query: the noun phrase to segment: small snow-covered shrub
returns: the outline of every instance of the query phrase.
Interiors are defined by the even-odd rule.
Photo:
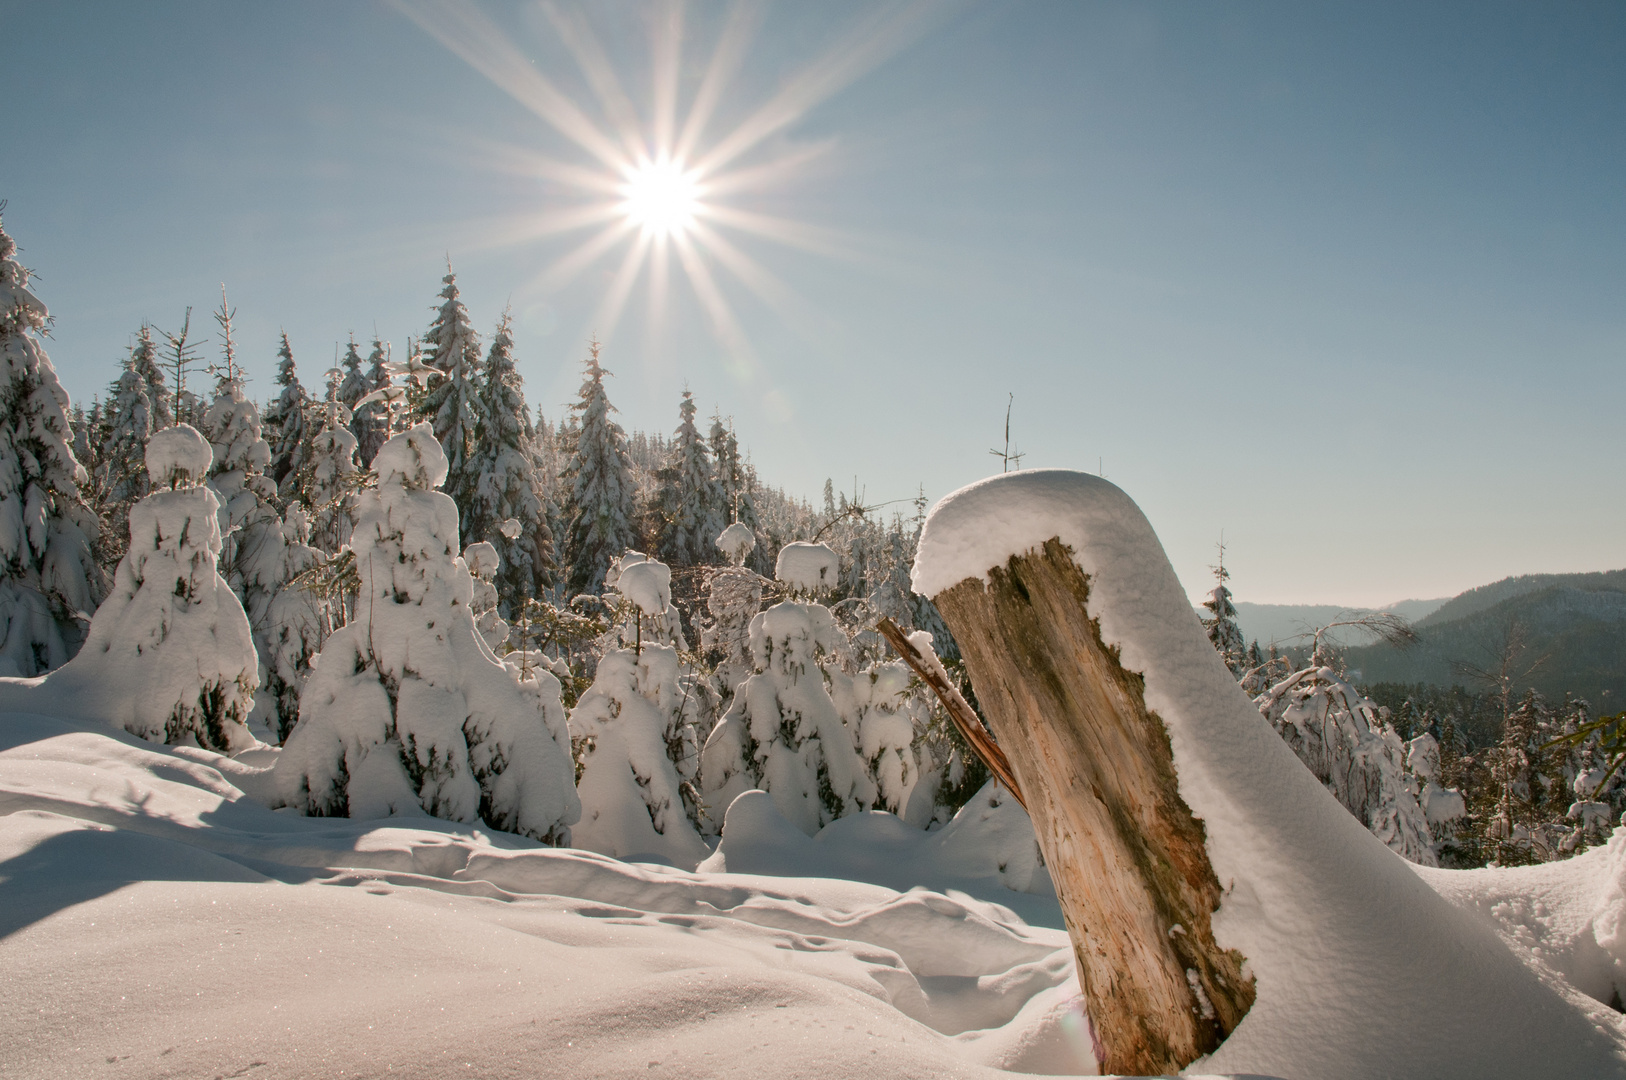
[[[352,547],[362,586],[353,619],[327,639],[303,691],[300,718],[275,768],[284,802],[312,815],[367,817],[420,810],[455,821],[485,820],[493,826],[553,843],[566,843],[579,811],[557,679],[537,665],[511,666],[497,659],[475,626],[470,608],[475,583],[458,551],[458,512],[450,497],[435,490],[447,477],[447,458],[428,423],[423,423],[386,441],[374,461],[378,482],[358,495]]]

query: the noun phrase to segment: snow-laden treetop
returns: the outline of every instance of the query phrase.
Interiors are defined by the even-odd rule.
[[[187,424],[179,424],[154,433],[148,440],[145,451],[145,459],[147,470],[155,486],[175,488],[201,484],[206,479],[213,460],[213,449],[210,443],[198,430]]]
[[[742,564],[744,559],[756,546],[755,537],[751,529],[741,522],[735,522],[722,531],[715,541],[716,548],[737,565]]]
[[[652,617],[660,617],[671,603],[671,575],[669,567],[660,561],[647,558],[630,564],[623,563],[613,587],[638,607],[643,614]]]
[[[373,462],[380,488],[396,484],[412,490],[439,489],[448,475],[448,459],[430,425],[426,420],[389,440],[379,451]]]
[[[776,561],[775,578],[795,592],[812,594],[834,590],[839,570],[839,557],[830,547],[821,543],[793,542],[782,547]]]
[[[15,258],[15,243],[0,226],[0,324],[16,324],[22,328],[37,330],[44,326],[48,318],[46,306],[28,290],[29,273]]]

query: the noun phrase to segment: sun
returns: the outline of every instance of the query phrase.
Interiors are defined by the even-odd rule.
[[[493,162],[552,184],[548,206],[485,226],[492,245],[531,243],[580,231],[584,239],[537,271],[521,290],[545,295],[621,248],[624,252],[583,332],[612,331],[640,277],[647,277],[651,312],[664,311],[670,268],[677,268],[739,373],[748,376],[756,360],[717,271],[783,316],[796,307],[790,288],[729,235],[783,245],[826,257],[852,257],[857,245],[842,233],[740,205],[807,174],[808,166],[835,148],[835,139],[797,140],[787,134],[811,111],[923,33],[931,0],[877,6],[725,130],[718,122],[719,106],[737,93],[731,84],[749,53],[759,17],[750,3],[737,4],[721,26],[709,62],[693,65],[684,61],[684,0],[664,0],[651,24],[650,107],[636,108],[595,31],[586,5],[542,3],[539,10],[575,61],[588,92],[572,94],[555,82],[472,0],[387,0],[392,5],[581,151],[560,159],[523,145],[497,147]],[[701,73],[691,92],[681,73],[691,68]]]
[[[625,181],[618,190],[622,198],[620,209],[627,219],[654,239],[681,239],[690,232],[700,211],[700,186],[694,174],[684,168],[682,161],[663,156],[653,160],[645,160],[625,171]]]

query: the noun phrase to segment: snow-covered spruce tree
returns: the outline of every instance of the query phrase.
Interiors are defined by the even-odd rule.
[[[1234,675],[1240,679],[1249,670],[1247,650],[1227,583],[1230,575],[1223,562],[1224,548],[1221,544],[1219,562],[1213,569],[1216,585],[1202,605],[1209,614],[1200,618],[1209,639]]]
[[[256,711],[263,719],[270,741],[282,744],[298,721],[300,694],[316,658],[336,621],[331,601],[298,580],[324,564],[324,554],[309,544],[309,517],[301,505],[289,505],[282,521],[281,562],[275,578],[280,583],[271,599],[265,622],[254,630],[262,655],[263,705],[257,700]]]
[[[477,479],[463,525],[465,543],[488,542],[495,546],[500,562],[494,580],[503,617],[512,618],[527,599],[539,597],[553,580],[553,540],[537,490],[528,449],[534,437],[520,379],[513,360],[510,315],[505,311],[494,335],[484,369],[478,409],[485,420],[468,464]]]
[[[470,607],[474,584],[458,550],[457,506],[437,488],[447,476],[446,455],[426,422],[387,440],[375,460],[376,485],[360,492],[352,547],[362,586],[354,618],[328,638],[302,693],[300,722],[289,738],[274,770],[283,802],[311,815],[373,817],[421,810],[453,821],[487,823],[553,844],[566,843],[580,810],[558,682],[534,664],[522,671],[495,658],[476,629]]]
[[[715,662],[715,674],[725,702],[731,699],[736,689],[752,672],[750,624],[760,610],[766,579],[744,564],[755,546],[755,538],[744,524],[736,522],[722,531],[713,542],[730,564],[708,573],[706,578],[708,622],[700,630],[701,647]]]
[[[1405,745],[1387,721],[1386,713],[1337,674],[1319,648],[1308,666],[1288,675],[1255,699],[1260,711],[1316,777],[1367,828],[1403,857],[1422,865],[1438,865],[1438,854],[1414,779],[1405,770]]]
[[[128,520],[130,507],[149,491],[144,458],[146,441],[152,431],[152,413],[147,384],[131,359],[126,359],[122,373],[110,391],[97,473],[92,477],[92,486],[97,495],[101,529],[95,552],[99,565],[110,574],[125,553],[129,537]]]
[[[216,318],[222,329],[223,361],[213,367],[218,377],[213,401],[204,416],[202,430],[212,445],[213,461],[208,482],[220,503],[219,513],[222,544],[218,569],[240,600],[253,627],[264,627],[272,596],[279,587],[283,558],[282,522],[274,506],[275,485],[264,473],[271,460],[271,449],[263,437],[257,406],[243,393],[242,374],[236,362],[231,313],[224,300]],[[256,636],[262,664],[270,657],[265,639]]]
[[[276,385],[281,388],[277,398],[267,410],[263,420],[265,435],[272,448],[272,462],[269,473],[281,492],[289,476],[299,468],[302,449],[306,442],[304,427],[306,409],[310,399],[308,393],[299,381],[288,337],[285,331],[280,336]]]
[[[827,660],[835,657],[844,643],[829,609],[818,603],[787,600],[756,615],[750,625],[753,672],[737,689],[727,713],[710,734],[702,754],[703,797],[715,828],[732,799],[752,787],[769,791],[782,815],[810,836],[836,818],[873,807],[879,791],[860,754],[860,732],[843,717],[831,693],[831,682],[848,677]],[[835,553],[823,545],[791,545],[781,552],[778,578],[795,594],[811,597],[834,572]]]
[[[357,438],[357,457],[363,468],[369,468],[379,448],[391,434],[388,407],[382,401],[372,401],[362,404],[360,399],[392,384],[392,377],[387,345],[375,336],[368,359],[368,371],[364,377],[366,389],[351,406],[353,410],[351,429]]]
[[[582,820],[573,832],[573,844],[620,858],[651,855],[690,871],[710,853],[690,821],[700,804],[693,782],[699,759],[695,723],[696,700],[684,678],[677,649],[648,640],[637,648],[610,649],[599,661],[593,683],[570,714],[571,738],[582,768],[577,789],[582,801]],[[622,591],[644,618],[656,623],[671,614],[670,575],[664,564],[646,559],[619,567]]]
[[[130,354],[131,364],[140,377],[150,406],[150,430],[156,431],[176,424],[176,401],[161,363],[158,346],[153,337],[153,327],[143,322],[137,333],[137,337]]]
[[[564,475],[570,494],[568,541],[569,583],[573,590],[595,592],[600,588],[611,561],[636,544],[636,497],[624,431],[609,415],[614,411],[603,386],[604,371],[599,362],[600,345],[596,340],[591,343],[578,403],[573,408],[580,422]]]
[[[716,538],[729,521],[706,442],[695,425],[696,408],[691,392],[685,388],[680,406],[680,423],[674,434],[669,459],[658,475],[659,485],[656,501],[658,528],[656,552],[662,559],[675,566],[694,566],[710,561],[714,556]]]
[[[421,342],[425,363],[434,370],[425,395],[416,410],[416,418],[430,422],[447,455],[449,471],[444,490],[457,504],[461,516],[468,517],[480,478],[472,459],[485,424],[479,392],[481,377],[480,342],[458,293],[454,274],[449,271],[443,279],[442,301],[435,320]]]
[[[340,362],[342,374],[336,389],[336,398],[350,410],[353,418],[358,401],[372,389],[361,369],[362,361],[354,336],[352,333]]]
[[[298,452],[299,466],[283,483],[285,497],[304,506],[309,513],[311,544],[327,554],[336,554],[348,543],[352,526],[352,501],[362,476],[355,459],[356,440],[349,427],[351,417],[348,409],[335,398],[307,406],[304,424],[305,442]]]
[[[209,444],[196,429],[182,424],[152,434],[145,457],[155,490],[132,507],[130,549],[118,568],[113,589],[92,620],[83,649],[66,665],[37,681],[9,684],[0,690],[0,707],[32,709],[57,715],[101,718],[148,740],[232,753],[256,744],[245,725],[257,683],[257,660],[248,621],[240,603],[216,570],[219,550],[218,500],[205,482],[213,454]]]
[[[79,619],[93,611],[107,591],[107,581],[91,550],[99,534],[98,519],[81,492],[89,477],[72,453],[68,398],[38,338],[48,319],[46,308],[28,289],[29,274],[16,259],[14,242],[0,226],[0,673],[30,677],[61,665],[75,653],[85,634]]]
[[[464,549],[463,558],[473,580],[473,590],[470,609],[474,616],[477,629],[494,654],[505,645],[510,635],[510,625],[500,614],[498,592],[493,579],[499,567],[499,558],[493,545],[484,541],[471,544]]]

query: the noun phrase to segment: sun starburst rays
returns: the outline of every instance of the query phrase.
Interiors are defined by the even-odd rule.
[[[855,247],[838,233],[737,204],[742,194],[770,195],[804,174],[809,164],[832,151],[831,140],[763,152],[811,110],[903,46],[920,31],[929,0],[883,6],[726,131],[709,136],[763,17],[758,6],[741,3],[729,13],[685,110],[682,89],[686,15],[679,0],[662,0],[650,15],[649,111],[642,115],[584,11],[549,1],[540,5],[547,24],[575,61],[599,120],[546,75],[470,0],[390,0],[408,18],[588,155],[583,162],[563,161],[522,147],[491,148],[490,157],[501,172],[544,180],[573,198],[508,223],[506,237],[514,243],[534,242],[586,229],[589,234],[531,277],[526,290],[556,291],[625,246],[587,328],[610,337],[639,281],[647,276],[649,323],[659,326],[670,304],[673,261],[740,376],[748,378],[755,366],[749,340],[713,270],[713,263],[778,314],[794,306],[789,287],[723,234],[724,230],[801,250],[850,257]],[[482,233],[499,243],[503,227],[494,221]]]

